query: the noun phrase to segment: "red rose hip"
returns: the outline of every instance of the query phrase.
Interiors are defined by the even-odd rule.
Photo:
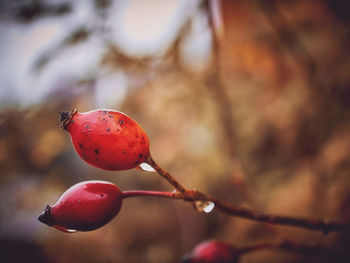
[[[110,110],[100,110],[91,111],[84,113],[80,113],[74,110],[70,113],[66,112],[61,112],[62,127],[69,132],[74,147],[81,158],[91,165],[107,170],[113,171],[131,169],[146,161],[149,157],[149,141],[147,135],[138,123],[126,115],[118,111]]]
[[[120,210],[122,203],[122,194],[118,187],[111,183],[103,181],[87,181],[76,184],[65,191],[53,207],[48,206],[38,219],[41,222],[65,232],[75,231],[90,231],[102,227],[116,216]]]
[[[237,253],[236,249],[231,245],[221,241],[206,241],[201,243],[194,247],[191,253],[184,258],[183,263],[234,263],[238,261]]]

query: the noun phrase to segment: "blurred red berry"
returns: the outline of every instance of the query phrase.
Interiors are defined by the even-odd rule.
[[[238,259],[236,251],[234,247],[224,242],[218,241],[206,241],[201,243],[194,247],[191,253],[184,258],[183,263],[235,263]]]
[[[74,110],[70,113],[66,112],[61,112],[62,127],[69,132],[74,147],[81,158],[91,165],[107,170],[113,171],[131,169],[146,161],[149,157],[149,141],[147,135],[140,125],[126,115],[120,112],[112,110],[100,110],[102,109],[81,113]]]
[[[111,183],[103,181],[86,181],[77,184],[66,190],[53,207],[48,206],[43,213],[39,216],[38,220],[50,226],[53,226],[58,229],[65,232],[75,231],[90,231],[102,227],[116,216],[120,210],[122,203],[122,199],[121,192],[118,187]]]

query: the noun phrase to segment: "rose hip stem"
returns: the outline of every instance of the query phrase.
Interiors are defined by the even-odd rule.
[[[178,191],[182,193],[186,193],[188,190],[177,181],[170,173],[166,171],[157,164],[151,156],[150,156],[148,160],[145,162],[147,163],[155,169],[157,173],[161,176],[177,189]]]
[[[178,193],[179,192],[169,192],[153,191],[135,190],[132,190],[128,191],[123,191],[121,195],[122,199],[123,198],[142,196],[150,196],[167,198],[172,199],[183,199],[183,195]]]
[[[186,190],[183,193],[177,192],[142,191],[136,190],[130,191],[123,191],[121,195],[123,198],[141,196],[151,196],[188,201],[192,202],[196,200],[209,201],[213,202],[218,209],[227,214],[238,217],[274,225],[286,225],[317,231],[322,231],[323,235],[333,231],[342,231],[350,229],[350,224],[345,224],[333,222],[327,222],[317,219],[312,219],[296,217],[292,217],[273,215],[241,207],[235,206],[225,201],[217,199],[208,195],[195,190]]]

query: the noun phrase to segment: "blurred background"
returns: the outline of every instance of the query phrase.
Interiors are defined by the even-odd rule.
[[[194,188],[242,206],[272,213],[346,222],[350,220],[350,53],[350,10],[348,1],[334,0],[285,1],[243,0],[222,1],[176,0],[121,0],[69,1],[47,0],[1,0],[0,5],[0,244],[1,262],[154,262],[177,262],[199,242],[209,239],[223,240],[240,247],[262,242],[287,238],[301,244],[350,251],[350,233],[331,233],[325,236],[318,232],[288,227],[270,226],[228,216],[215,210],[208,214],[198,214],[189,203],[145,197],[126,200],[120,213],[111,223],[94,232],[65,234],[38,222],[37,217],[48,203],[52,205],[68,187],[83,180],[98,179],[111,181],[124,190],[173,190],[164,180],[155,174],[138,170],[109,172],[88,166],[75,153],[68,134],[59,127],[58,112],[75,108],[82,112],[98,108],[109,108],[123,111],[137,121],[149,135],[153,158],[188,188]],[[330,262],[329,258],[282,251],[266,250],[245,255],[239,262]],[[342,258],[333,258],[331,262],[340,262]]]

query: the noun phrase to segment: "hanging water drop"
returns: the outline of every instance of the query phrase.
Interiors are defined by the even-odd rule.
[[[69,233],[73,233],[77,232],[77,230],[71,229],[66,229],[66,232]]]
[[[214,209],[215,205],[215,203],[211,202],[209,202],[207,206],[203,209],[205,213],[209,213]]]
[[[53,225],[53,227],[65,233],[74,233],[78,231],[73,229],[68,229],[64,227],[56,225]]]
[[[155,172],[155,170],[152,166],[147,163],[141,163],[138,167],[139,169],[144,171],[151,172]]]
[[[209,213],[214,209],[215,205],[214,203],[210,201],[196,200],[194,203],[196,208],[198,212],[205,213]]]

